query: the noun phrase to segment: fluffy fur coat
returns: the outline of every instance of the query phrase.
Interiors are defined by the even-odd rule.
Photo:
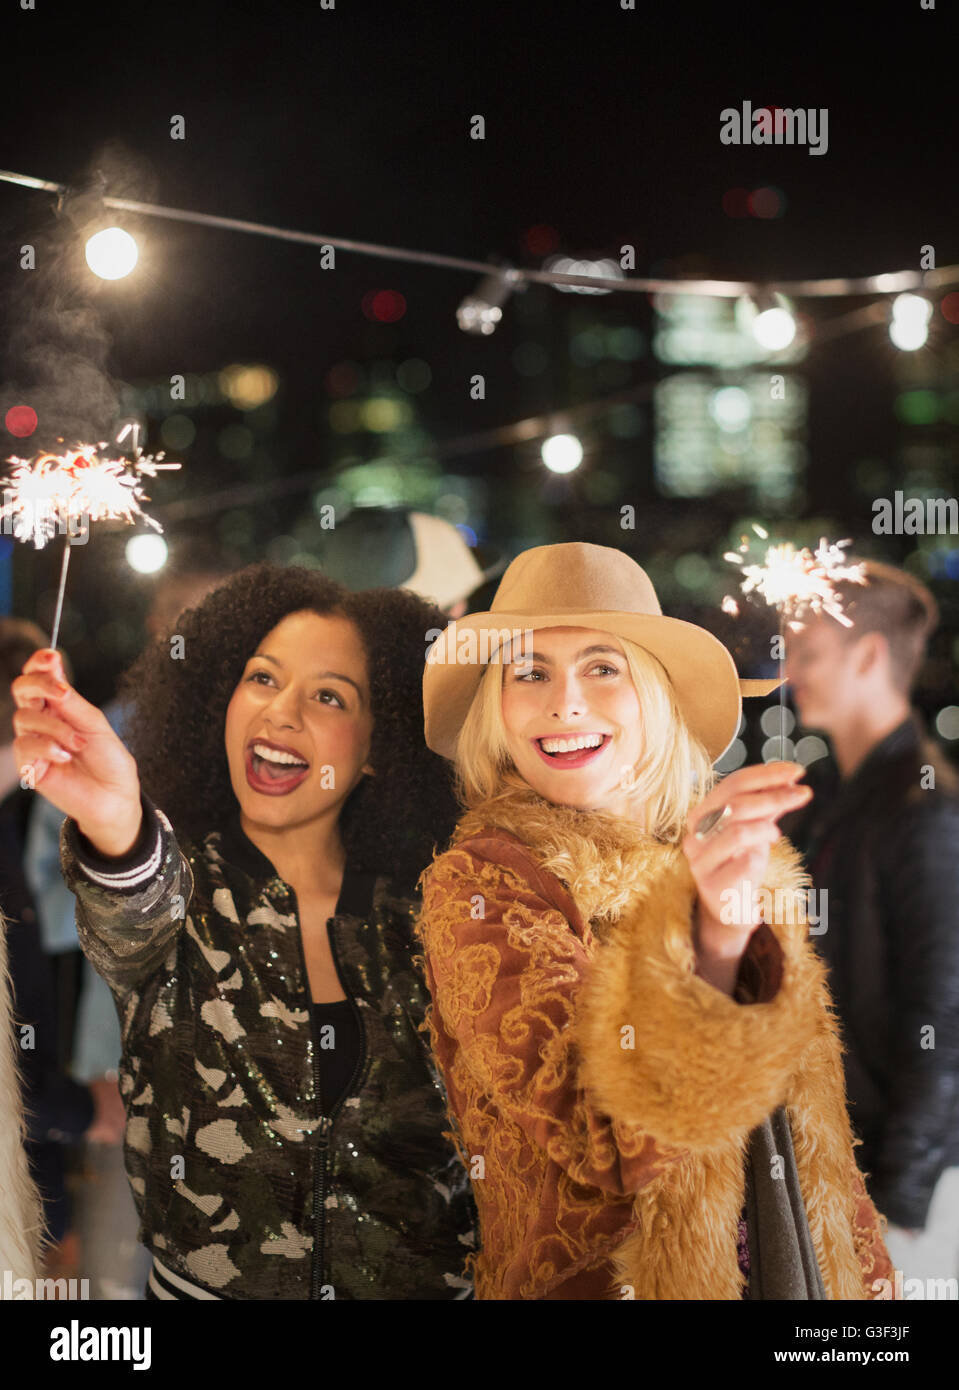
[[[744,1198],[744,1156],[750,1133],[779,1103],[787,1109],[811,1236],[828,1299],[874,1298],[873,1280],[893,1278],[880,1218],[864,1190],[845,1103],[840,1040],[822,964],[809,941],[798,894],[809,881],[788,841],[774,845],[765,882],[775,909],[751,939],[739,979],[754,982],[756,1004],[738,1003],[695,975],[691,920],[696,888],[682,851],[652,839],[620,818],[551,805],[527,788],[512,788],[461,819],[451,847],[425,871],[418,931],[434,1005],[427,1026],[445,1079],[455,1134],[480,1210],[483,1249],[471,1262],[480,1299],[529,1298],[739,1299],[745,1283],[737,1262],[736,1229]]]

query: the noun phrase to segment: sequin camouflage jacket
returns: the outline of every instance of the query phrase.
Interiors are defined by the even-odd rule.
[[[177,1273],[229,1299],[462,1299],[472,1292],[463,1268],[474,1242],[475,1211],[465,1170],[448,1136],[445,1092],[422,1029],[429,994],[412,958],[416,898],[397,894],[388,878],[346,870],[335,915],[327,925],[343,991],[353,1000],[362,1039],[361,1057],[348,1089],[329,1115],[321,1115],[311,999],[294,893],[235,822],[197,845],[177,841],[168,819],[143,796],[144,822],[139,842],[124,861],[100,859],[69,818],[60,833],[64,879],[77,898],[77,930],[83,952],[111,987],[121,1026],[120,1087],[127,1113],[124,1157],[140,1220],[139,1239]]]

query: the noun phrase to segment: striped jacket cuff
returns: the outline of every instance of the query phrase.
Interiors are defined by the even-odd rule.
[[[163,828],[170,829],[169,823],[145,794],[141,793],[142,825],[137,841],[128,853],[120,858],[107,858],[98,853],[72,820],[68,822],[67,836],[79,869],[87,879],[112,891],[135,892],[143,888],[159,871],[163,854]]]

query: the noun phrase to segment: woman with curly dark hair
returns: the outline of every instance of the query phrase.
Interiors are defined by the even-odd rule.
[[[35,653],[14,685],[17,764],[30,766],[35,787],[67,816],[62,835],[63,874],[76,895],[80,945],[114,992],[123,1038],[120,1083],[127,1110],[125,1159],[140,1218],[140,1238],[154,1254],[148,1299],[445,1299],[471,1296],[462,1268],[472,1242],[475,1215],[465,1170],[446,1136],[445,1095],[422,1028],[428,995],[411,953],[417,875],[456,820],[447,766],[424,746],[419,692],[428,633],[446,626],[442,612],[407,591],[381,589],[353,595],[317,571],[261,565],[243,570],[179,619],[179,633],[148,648],[124,679],[124,693],[134,707],[127,751],[101,713],[67,684],[56,652]]]

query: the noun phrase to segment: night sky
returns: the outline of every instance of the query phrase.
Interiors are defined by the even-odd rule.
[[[24,12],[10,0],[2,18],[5,92],[0,167],[81,187],[99,167],[115,194],[310,231],[538,268],[526,237],[531,227],[554,227],[560,252],[576,257],[617,256],[624,242],[636,246],[636,274],[690,274],[763,280],[863,275],[918,266],[921,245],[933,244],[939,267],[959,261],[956,184],[955,23],[949,4],[736,6],[582,4],[382,3],[336,0],[336,5],[52,4]],[[104,334],[105,367],[113,381],[142,382],[247,361],[271,364],[282,378],[269,468],[239,470],[245,483],[330,467],[327,374],[336,363],[421,358],[431,365],[432,385],[416,399],[419,421],[437,444],[572,402],[577,391],[568,371],[568,315],[582,314],[587,299],[532,286],[549,316],[550,368],[531,381],[510,364],[520,328],[510,302],[493,337],[480,339],[459,330],[454,311],[479,277],[338,253],[336,271],[322,272],[315,248],[129,216],[122,222],[141,239],[143,265],[129,280],[104,285],[64,259],[68,230],[50,195],[0,184],[4,342],[2,406],[29,400],[30,293],[17,262],[24,241],[60,247],[61,300],[88,304]],[[828,514],[858,536],[870,518],[852,483],[860,459],[896,467],[895,352],[882,325],[814,346],[801,368],[811,391],[805,514]],[[542,539],[598,539],[575,478],[558,494],[510,447],[457,455],[453,470],[481,475],[502,498],[525,488],[523,525],[513,524],[510,501],[469,520],[481,540],[507,548],[530,542],[530,514],[543,507]],[[720,111],[744,103],[829,109],[828,152],[817,157],[801,146],[730,147],[720,143]],[[638,443],[621,501],[647,501],[659,529],[699,517],[698,544],[705,544],[703,504],[655,498],[648,431]],[[231,467],[199,446],[186,455],[183,476],[156,486],[155,501],[204,496],[230,483]],[[785,214],[774,219],[728,217],[723,193],[767,185],[783,191]],[[16,547],[17,605],[36,602],[57,558]],[[594,318],[649,329],[652,311],[645,295],[588,300]],[[397,324],[371,323],[360,305],[374,289],[400,291],[408,308]],[[937,314],[928,352],[956,378],[958,328]],[[96,665],[90,613],[80,661],[97,696],[111,673],[110,660]],[[103,601],[91,580],[92,549],[77,563],[73,605]],[[294,496],[258,510],[258,525],[284,527],[304,501]],[[820,322],[862,306],[863,299],[800,305]],[[648,353],[631,366],[631,387],[662,371]],[[467,382],[475,371],[486,375],[487,399],[470,401]],[[469,140],[469,118],[485,116],[486,140]],[[185,117],[186,140],[170,139],[172,115]],[[7,455],[18,442],[0,434]]]

